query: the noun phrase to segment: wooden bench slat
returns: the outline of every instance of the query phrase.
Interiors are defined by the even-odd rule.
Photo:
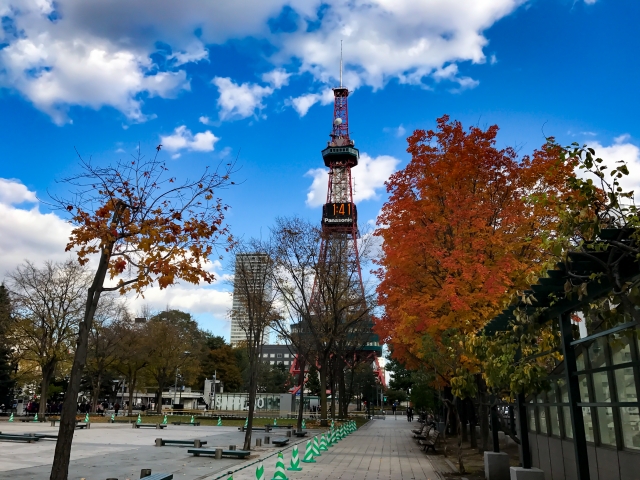
[[[250,455],[251,451],[237,450],[222,450],[222,456],[232,456],[241,458],[245,458]],[[196,455],[194,456],[203,455],[215,455],[215,449],[188,449],[187,452]]]
[[[157,473],[143,478],[146,480],[173,480],[173,474],[165,473]]]

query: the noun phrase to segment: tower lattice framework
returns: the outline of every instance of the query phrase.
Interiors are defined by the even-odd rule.
[[[352,169],[358,164],[359,152],[349,134],[348,99],[349,91],[346,87],[334,88],[334,110],[332,129],[327,146],[322,152],[325,166],[329,168],[327,195],[322,214],[322,240],[320,249],[318,270],[324,278],[330,279],[331,285],[324,285],[322,281],[315,281],[310,302],[318,317],[323,315],[323,311],[336,307],[326,304],[336,300],[335,290],[339,289],[342,293],[341,300],[348,307],[344,308],[345,318],[352,314],[355,319],[364,312],[366,313],[349,334],[353,343],[357,344],[356,354],[360,359],[367,358],[375,362],[380,383],[384,383],[384,376],[378,364],[378,358],[381,354],[378,338],[371,330],[372,324],[366,304],[358,247],[359,235],[357,209],[354,199]]]

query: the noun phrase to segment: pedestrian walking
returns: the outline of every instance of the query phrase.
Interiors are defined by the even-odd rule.
[[[412,422],[413,420],[413,409],[410,405],[408,408],[407,406],[407,416],[408,422]]]
[[[395,419],[397,406],[395,401],[392,405],[392,410],[394,418],[395,421]]]

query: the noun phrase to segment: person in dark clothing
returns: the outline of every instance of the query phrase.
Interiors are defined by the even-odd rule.
[[[120,408],[120,404],[116,402],[114,406],[115,416],[119,415],[118,414],[118,412]]]
[[[409,422],[413,421],[413,409],[410,405],[408,408],[407,406],[407,418]]]

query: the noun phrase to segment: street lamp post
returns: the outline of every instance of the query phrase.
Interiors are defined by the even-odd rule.
[[[177,384],[179,372],[179,368],[176,368],[176,372],[174,390],[173,402],[174,406],[176,404],[176,400]]]

